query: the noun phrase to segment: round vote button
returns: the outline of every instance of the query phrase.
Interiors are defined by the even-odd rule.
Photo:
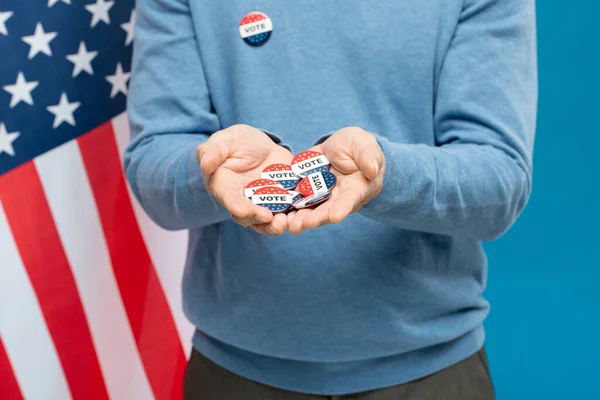
[[[295,188],[300,180],[292,171],[291,165],[283,164],[274,164],[266,167],[261,174],[261,179],[268,179],[277,181],[285,189],[290,190]]]
[[[251,199],[252,195],[259,189],[272,186],[283,188],[277,181],[268,179],[258,179],[248,183],[244,189],[244,196]]]
[[[269,186],[271,187],[264,187],[255,191],[251,198],[253,203],[266,208],[275,213],[286,211],[292,206],[292,195],[286,190],[280,187]]]
[[[252,46],[260,46],[266,43],[269,39],[273,30],[273,25],[271,19],[264,13],[255,11],[248,14],[241,20],[239,30],[241,38],[248,44]]]
[[[301,180],[297,187],[297,191],[304,196],[321,195],[331,191],[336,184],[336,179],[335,175],[330,172],[319,172],[314,173],[310,174]]]
[[[332,195],[331,191],[321,194],[317,194],[305,197],[302,197],[294,199],[293,206],[297,210],[310,207],[321,203],[329,199]]]
[[[329,171],[330,167],[330,161],[322,154],[315,151],[306,151],[296,155],[292,160],[291,167],[293,173],[300,177],[305,177],[312,173]]]

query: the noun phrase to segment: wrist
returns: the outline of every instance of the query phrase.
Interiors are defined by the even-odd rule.
[[[381,149],[383,154],[383,163],[381,167],[380,177],[377,178],[379,182],[377,186],[376,192],[373,196],[370,201],[367,202],[363,208],[367,212],[371,210],[378,210],[387,206],[384,196],[385,197],[391,194],[387,193],[383,193],[390,187],[389,181],[390,182],[392,176],[399,172],[393,170],[394,166],[389,163],[388,159],[390,155],[389,142],[386,138],[371,133],[369,133],[375,137],[377,144]]]

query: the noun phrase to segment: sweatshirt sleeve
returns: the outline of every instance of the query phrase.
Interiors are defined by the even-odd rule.
[[[221,222],[230,218],[230,213],[224,208],[207,192],[201,170],[196,160],[196,147],[207,140],[209,135],[221,129],[219,120],[212,108],[209,92],[197,44],[187,0],[137,0],[135,38],[128,106],[132,140],[125,152],[124,163],[125,174],[134,194],[148,215],[163,228],[172,230],[196,228]],[[277,143],[281,143],[278,137],[266,132]]]
[[[405,229],[457,236],[465,236],[480,241],[493,240],[510,228],[527,203],[531,190],[532,158],[537,106],[537,72],[535,10],[534,0],[466,0],[457,29],[448,50],[438,81],[434,112],[435,146],[400,143],[376,135],[386,159],[386,168],[382,192],[361,210],[362,215]]]

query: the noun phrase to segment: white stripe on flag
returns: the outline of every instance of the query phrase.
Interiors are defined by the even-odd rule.
[[[0,333],[24,397],[28,400],[67,400],[71,397],[61,365],[47,327],[42,315],[40,307],[16,246],[1,203],[0,204],[0,243],[2,251],[0,274]]]
[[[115,399],[154,399],[138,353],[114,276],[108,251],[104,236],[82,158],[76,141],[72,141],[38,157],[35,161],[41,181],[67,257],[70,264],[87,318],[110,398]]]
[[[188,231],[167,231],[161,228],[150,219],[140,205],[131,191],[129,185],[126,185],[130,196],[136,218],[149,253],[155,265],[156,271],[166,296],[175,321],[186,356],[188,355],[191,349],[191,339],[194,329],[183,313],[182,306],[181,281],[186,257],[188,238]],[[112,121],[120,156],[122,161],[124,151],[130,140],[130,136],[127,113],[123,113],[116,117]]]

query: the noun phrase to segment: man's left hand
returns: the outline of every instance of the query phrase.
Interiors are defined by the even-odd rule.
[[[304,209],[287,214],[288,230],[294,234],[299,234],[305,230],[314,228],[331,223],[339,223],[351,214],[356,212],[379,194],[382,188],[385,169],[385,157],[374,135],[356,127],[349,127],[336,132],[321,144],[309,149],[324,154],[331,163],[331,172],[337,176],[337,184],[334,188],[331,196],[327,201],[313,209]]]

